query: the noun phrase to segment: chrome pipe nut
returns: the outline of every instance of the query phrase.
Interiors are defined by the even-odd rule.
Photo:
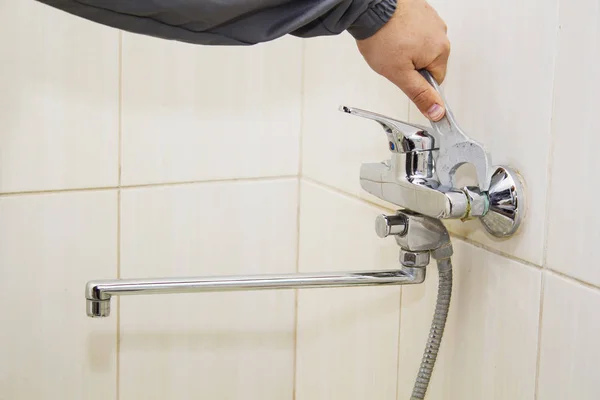
[[[425,267],[429,264],[430,260],[430,254],[428,251],[424,252],[418,252],[408,251],[401,249],[400,254],[399,260],[402,265],[408,267]]]

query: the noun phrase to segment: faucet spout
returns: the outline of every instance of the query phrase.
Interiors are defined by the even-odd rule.
[[[237,276],[143,279],[126,279],[91,281],[87,283],[85,292],[87,313],[88,317],[108,317],[110,313],[110,302],[112,296],[121,295],[137,295],[237,291],[306,288],[324,288],[393,285],[416,284],[422,283],[425,278],[425,268],[404,266],[400,269],[372,271],[365,271],[330,273]]]

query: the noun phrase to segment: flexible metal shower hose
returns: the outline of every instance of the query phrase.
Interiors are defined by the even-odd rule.
[[[439,280],[437,300],[434,316],[418,375],[411,396],[411,400],[424,400],[425,396],[437,357],[443,335],[450,304],[452,288],[452,267],[451,258],[437,261],[439,276]]]

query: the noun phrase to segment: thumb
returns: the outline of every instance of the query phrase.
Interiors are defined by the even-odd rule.
[[[441,97],[437,91],[433,88],[417,70],[403,71],[396,78],[394,82],[410,99],[426,117],[433,121],[439,121],[445,115],[445,111]]]

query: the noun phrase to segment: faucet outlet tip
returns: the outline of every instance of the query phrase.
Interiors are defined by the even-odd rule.
[[[86,308],[87,316],[92,318],[103,317],[108,317],[110,314],[110,300],[93,300],[87,299],[86,304]]]

